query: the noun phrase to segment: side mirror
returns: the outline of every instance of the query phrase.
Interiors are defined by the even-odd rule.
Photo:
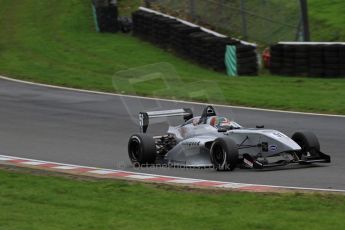
[[[257,125],[256,128],[260,129],[264,128],[264,125]]]

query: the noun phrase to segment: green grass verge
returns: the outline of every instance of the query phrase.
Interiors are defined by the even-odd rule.
[[[312,39],[318,41],[345,41],[345,32],[344,28],[345,20],[344,13],[345,5],[345,1],[341,0],[323,1],[325,0],[312,0],[308,1],[309,5],[309,10],[311,33]]]
[[[0,229],[10,230],[15,229],[42,229],[46,230],[53,229],[183,229],[310,229],[318,230],[333,229],[342,229],[345,224],[345,195],[312,195],[295,193],[281,194],[263,194],[207,191],[193,189],[185,192],[182,188],[158,185],[141,184],[122,181],[97,180],[82,178],[74,179],[63,177],[42,175],[24,174],[0,169]]]
[[[119,34],[102,34],[96,33],[92,15],[90,1],[80,0],[23,0],[19,3],[11,0],[0,0],[0,74],[33,81],[72,87],[115,92],[111,79],[118,71],[161,62],[170,63],[176,70],[180,80],[170,77],[168,91],[165,83],[159,79],[148,81],[144,84],[131,85],[127,80],[117,76],[116,80],[121,82],[116,91],[131,94],[150,95],[163,97],[226,103],[236,105],[242,105],[291,110],[345,114],[345,79],[315,79],[271,76],[230,78],[223,74],[202,68],[188,61],[182,59],[129,35]],[[190,87],[196,90],[204,88],[205,93],[188,94]],[[120,5],[125,6],[129,2],[135,6],[136,2],[122,0]],[[131,8],[130,4],[126,10],[127,14]]]

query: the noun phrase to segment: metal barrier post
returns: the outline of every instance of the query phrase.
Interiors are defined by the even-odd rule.
[[[247,27],[247,21],[245,9],[245,5],[244,0],[241,0],[240,3],[240,9],[242,21],[242,32],[245,40],[249,39],[248,38]]]
[[[191,17],[194,21],[195,18],[195,0],[189,0],[189,9]]]
[[[308,5],[307,0],[300,0],[301,7],[302,19],[303,31],[303,35],[304,41],[310,41],[309,21],[308,14]]]

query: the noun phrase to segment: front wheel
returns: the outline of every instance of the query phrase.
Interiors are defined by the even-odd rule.
[[[146,134],[135,134],[130,137],[128,144],[128,151],[129,157],[132,163],[132,164],[141,166],[142,165],[153,164],[155,163],[157,154],[154,138]]]
[[[239,156],[239,153],[237,145],[232,139],[228,138],[217,138],[213,143],[211,147],[210,153],[211,157],[211,161],[215,169],[219,171],[230,171],[234,170],[237,164]]]
[[[316,152],[319,152],[320,150],[320,145],[318,140],[315,134],[311,132],[297,132],[292,135],[292,140],[294,140],[301,148],[301,152],[300,150],[297,154],[300,159],[304,158],[303,157],[303,156],[314,155],[316,150]]]

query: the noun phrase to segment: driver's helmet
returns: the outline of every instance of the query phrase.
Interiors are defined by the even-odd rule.
[[[231,125],[231,121],[228,119],[224,117],[217,116],[213,116],[208,118],[207,123],[208,124],[216,128],[225,127],[230,127]]]

